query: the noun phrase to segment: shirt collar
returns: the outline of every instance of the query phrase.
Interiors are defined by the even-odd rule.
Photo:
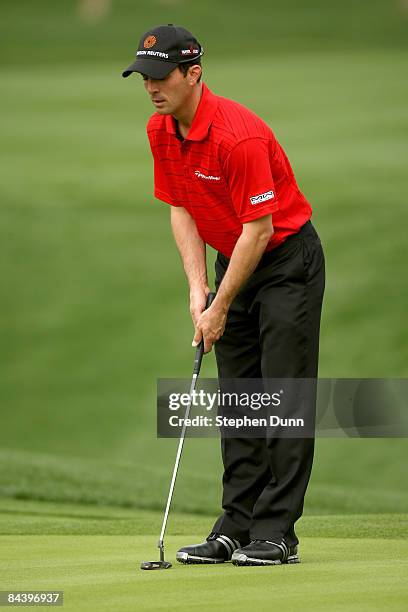
[[[191,127],[185,140],[199,141],[204,140],[207,135],[218,106],[218,100],[216,95],[212,93],[210,89],[203,82],[202,89],[202,94]],[[168,133],[176,134],[175,118],[171,115],[166,115],[166,128]]]

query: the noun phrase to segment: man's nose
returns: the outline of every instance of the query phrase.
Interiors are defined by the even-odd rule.
[[[158,81],[149,77],[146,80],[146,87],[149,94],[155,93],[156,92],[157,94],[158,88]]]

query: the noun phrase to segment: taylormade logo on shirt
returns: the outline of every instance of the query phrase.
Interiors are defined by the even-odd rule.
[[[201,178],[207,180],[215,181],[219,181],[221,178],[220,176],[206,175],[202,173],[198,170],[197,171],[196,169],[195,174],[198,178]]]
[[[255,205],[272,199],[276,196],[272,190],[265,192],[265,193],[250,197],[250,201],[252,205]]]

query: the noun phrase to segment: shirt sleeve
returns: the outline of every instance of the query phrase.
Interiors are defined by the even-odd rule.
[[[251,138],[237,144],[228,156],[224,165],[224,171],[234,208],[238,217],[242,223],[248,222],[275,212],[279,209],[270,163],[268,140],[261,138]]]
[[[180,206],[172,195],[171,185],[170,187],[169,181],[164,171],[163,165],[160,161],[157,149],[154,144],[154,135],[150,132],[148,132],[148,136],[154,163],[154,196],[158,199],[173,206]]]

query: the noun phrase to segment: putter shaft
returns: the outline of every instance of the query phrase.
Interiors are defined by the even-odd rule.
[[[189,395],[190,397],[189,402],[186,408],[183,425],[180,436],[171,482],[162,524],[158,546],[160,550],[160,557],[161,561],[164,561],[164,536],[167,524],[168,517],[172,499],[179,465],[185,439],[186,425],[186,421],[189,417],[192,401],[192,395],[195,389],[198,376],[200,371],[202,359],[204,354],[204,344],[202,339],[196,350],[193,372]],[[210,306],[215,297],[216,293],[210,293],[207,297],[206,310]]]
[[[192,379],[189,395],[190,395],[190,400],[186,408],[183,425],[180,436],[173,473],[172,477],[166,506],[159,541],[158,545],[162,554],[164,547],[163,541],[169,512],[173,494],[179,465],[183,447],[185,438],[186,426],[186,421],[189,417],[192,399],[192,394],[195,389],[198,373],[194,373]]]

